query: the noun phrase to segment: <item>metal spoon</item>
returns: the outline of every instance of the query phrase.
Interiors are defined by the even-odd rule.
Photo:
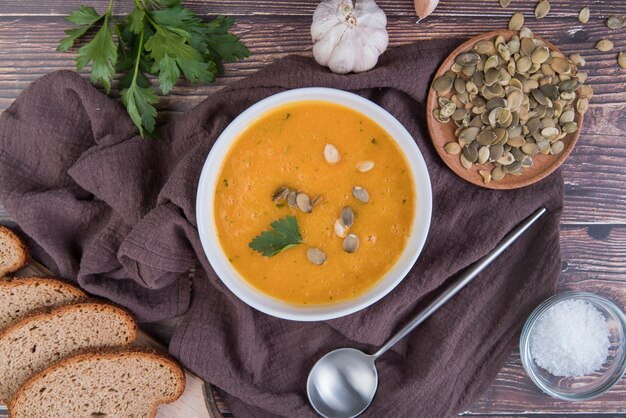
[[[505,236],[503,240],[487,255],[473,265],[451,286],[425,308],[412,320],[386,342],[376,353],[369,355],[359,350],[351,348],[344,348],[335,350],[327,354],[316,363],[310,372],[307,383],[307,392],[309,400],[314,409],[321,415],[328,418],[350,418],[361,414],[371,403],[377,390],[378,376],[374,361],[407,335],[464,287],[525,232],[534,222],[546,212],[546,208],[540,208],[527,218],[519,225]]]

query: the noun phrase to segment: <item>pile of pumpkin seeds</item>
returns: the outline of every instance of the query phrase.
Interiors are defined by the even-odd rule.
[[[314,207],[318,205],[322,202],[322,196],[318,195],[311,199],[305,192],[292,189],[285,187],[280,187],[272,194],[272,200],[276,205],[282,206],[286,202],[289,207],[298,209],[305,213],[311,213]]]
[[[455,134],[457,141],[446,143],[444,149],[448,154],[460,155],[461,165],[469,170],[476,164],[494,163],[489,170],[487,164],[479,172],[485,183],[501,180],[506,174],[519,175],[534,164],[534,158],[539,154],[560,154],[565,148],[564,138],[578,129],[576,113],[584,113],[588,107],[588,101],[594,92],[590,86],[583,85],[588,74],[577,69],[585,63],[578,53],[567,57],[558,51],[550,50],[542,40],[534,38],[532,31],[524,27],[508,41],[501,35],[494,39],[478,41],[469,52],[458,54],[450,70],[434,81],[433,86],[438,96],[438,108],[434,109],[433,116],[441,123],[454,123],[457,127]]]

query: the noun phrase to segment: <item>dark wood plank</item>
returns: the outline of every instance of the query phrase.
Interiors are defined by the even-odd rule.
[[[261,0],[252,2],[244,0],[213,0],[209,2],[201,0],[182,0],[185,5],[200,14],[254,15],[271,15],[312,16],[319,1],[315,0],[304,1],[290,0]],[[517,11],[522,11],[530,16],[534,9],[536,2],[516,0],[506,9],[501,8],[497,0],[476,1],[472,0],[460,1],[442,0],[433,14],[433,19],[445,16],[478,16],[482,17],[505,16]],[[0,15],[62,15],[67,14],[82,4],[94,7],[101,12],[106,9],[107,3],[100,0],[54,0],[43,2],[37,2],[17,0],[4,0]],[[607,2],[595,0],[584,3],[590,6],[592,18],[602,18],[612,14],[626,14],[626,3],[617,1]],[[403,16],[416,17],[412,0],[378,0],[377,4],[390,16]],[[551,17],[573,17],[578,15],[579,10],[583,7],[580,3],[566,0],[551,0]],[[132,1],[114,1],[114,12],[125,13],[132,9]]]

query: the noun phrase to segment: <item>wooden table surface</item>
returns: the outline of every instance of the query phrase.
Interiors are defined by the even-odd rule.
[[[623,309],[626,304],[626,71],[619,68],[616,61],[617,51],[626,51],[626,28],[611,31],[603,24],[608,14],[626,15],[626,0],[597,0],[581,1],[551,0],[551,11],[547,18],[536,20],[533,15],[535,1],[513,0],[509,9],[502,9],[496,0],[442,0],[433,15],[417,25],[411,0],[379,0],[379,4],[387,14],[391,47],[426,39],[451,37],[466,38],[485,31],[505,28],[512,12],[524,11],[527,26],[568,53],[580,52],[587,61],[588,81],[595,90],[579,142],[563,167],[565,183],[565,205],[561,228],[563,263],[559,284],[560,290],[573,289],[594,292],[610,297]],[[216,0],[212,1],[186,0],[185,4],[203,16],[225,14],[237,18],[235,29],[254,54],[247,60],[226,66],[226,75],[210,86],[178,85],[159,105],[163,122],[192,108],[209,95],[240,78],[250,75],[267,64],[288,54],[311,55],[310,23],[317,1],[297,0]],[[55,52],[56,44],[69,24],[62,18],[81,4],[92,5],[102,12],[107,2],[95,0],[0,0],[0,113],[34,80],[51,71],[74,68],[73,55]],[[587,402],[571,403],[551,399],[535,388],[523,370],[517,349],[512,354],[493,385],[465,414],[478,416],[503,417],[546,415],[555,416],[613,416],[626,413],[626,379],[622,380],[609,394]],[[601,53],[592,48],[596,41],[606,36],[616,44],[613,52]],[[577,21],[578,10],[586,5],[591,8],[591,19],[585,26]],[[131,10],[132,0],[116,0],[114,11],[118,14]],[[0,218],[8,216],[0,209]]]

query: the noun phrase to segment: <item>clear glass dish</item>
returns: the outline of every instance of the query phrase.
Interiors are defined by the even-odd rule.
[[[622,377],[626,371],[626,319],[623,313],[614,303],[603,297],[591,293],[571,291],[558,294],[546,300],[535,309],[527,320],[522,330],[520,341],[520,353],[523,366],[533,382],[546,394],[559,399],[571,401],[581,401],[594,398],[610,390]],[[610,341],[609,354],[601,369],[590,375],[578,377],[559,377],[551,374],[537,365],[533,358],[530,347],[530,338],[537,320],[547,309],[564,300],[582,300],[590,303],[603,314],[606,319],[610,334]]]

